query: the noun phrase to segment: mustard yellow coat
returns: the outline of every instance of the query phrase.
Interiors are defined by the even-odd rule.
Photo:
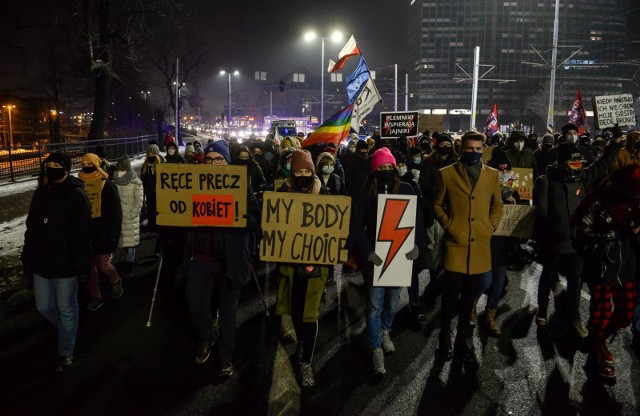
[[[476,186],[472,190],[470,180],[466,171],[461,162],[459,162],[439,170],[436,180],[434,203],[434,215],[445,231],[445,254],[443,268],[449,271],[470,274],[478,274],[488,272],[491,268],[490,240],[494,229],[498,224],[502,215],[502,202],[500,190],[498,171],[483,164]]]

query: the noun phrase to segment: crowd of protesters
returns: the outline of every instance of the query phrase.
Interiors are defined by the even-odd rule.
[[[359,271],[365,280],[361,293],[366,302],[365,320],[374,375],[385,375],[384,357],[396,350],[391,333],[402,287],[377,287],[372,284],[374,266],[382,264],[384,254],[375,251],[378,194],[417,195],[416,232],[413,248],[403,255],[414,264],[408,294],[413,328],[421,329],[426,317],[421,305],[442,294],[438,356],[449,361],[455,354],[472,363],[476,358],[473,344],[474,324],[478,320],[492,336],[501,336],[498,307],[505,290],[508,269],[517,270],[534,259],[543,266],[538,285],[536,324],[542,329],[548,326],[550,296],[560,274],[567,279],[566,303],[554,306],[555,315],[576,341],[590,346],[592,367],[605,381],[615,378],[614,358],[606,343],[610,337],[633,322],[634,348],[640,351],[640,324],[636,286],[640,268],[640,131],[605,130],[593,139],[578,134],[578,127],[567,123],[557,135],[538,136],[515,130],[506,137],[498,132],[489,137],[473,131],[459,137],[443,132],[385,142],[377,131],[365,140],[352,133],[344,143],[303,147],[304,136],[260,139],[254,137],[242,143],[232,139],[187,142],[182,155],[173,135],[166,136],[163,153],[158,143],[149,144],[139,179],[125,154],[113,165],[95,153],[84,154],[77,178],[71,174],[71,159],[62,152],[53,153],[43,162],[43,171],[29,211],[22,258],[25,274],[34,280],[37,309],[58,328],[58,372],[72,367],[79,311],[78,292],[84,281],[91,298],[86,309],[96,312],[103,304],[100,279],[110,282],[112,300],[124,295],[122,280],[132,273],[142,228],[158,234],[155,252],[163,261],[160,293],[173,293],[180,286],[198,339],[195,362],[206,363],[216,342],[220,377],[232,376],[236,318],[241,288],[249,282],[258,251],[262,192],[269,190],[318,195],[345,195],[353,198],[348,246],[351,259],[343,271]],[[182,228],[157,225],[156,171],[161,163],[247,166],[247,228]],[[302,388],[314,387],[313,359],[321,298],[335,268],[316,264],[282,264],[278,265],[276,316],[290,315],[298,346],[293,362]],[[505,204],[534,205],[536,219],[532,240],[494,235]],[[521,198],[514,186],[514,168],[531,169],[536,180],[532,200]],[[579,301],[584,282],[591,293],[590,315],[586,320],[580,316]],[[126,264],[118,271],[110,261],[117,248],[126,250]],[[418,275],[428,269],[429,283],[421,299]],[[476,307],[481,296],[487,295],[486,307],[480,318]],[[458,314],[454,341],[451,325]]]

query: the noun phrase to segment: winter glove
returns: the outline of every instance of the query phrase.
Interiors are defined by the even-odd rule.
[[[413,176],[415,181],[418,182],[420,177],[420,170],[416,169],[412,169],[411,172]]]
[[[617,122],[613,127],[612,132],[612,136],[614,140],[617,139],[621,138],[625,135],[624,134]]]
[[[411,250],[405,255],[407,260],[413,261],[417,259],[419,256],[419,247],[416,245],[415,244],[412,250]]]
[[[367,260],[377,266],[378,266],[382,265],[383,261],[375,252],[376,251],[373,251],[369,253],[367,257]]]

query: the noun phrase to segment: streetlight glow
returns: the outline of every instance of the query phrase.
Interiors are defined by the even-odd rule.
[[[311,41],[317,39],[321,39],[321,83],[320,106],[320,123],[324,122],[324,85],[325,59],[324,54],[325,44],[325,40],[329,39],[335,42],[339,42],[343,39],[342,34],[339,30],[334,30],[331,35],[331,37],[318,37],[314,31],[308,31],[304,36],[305,41]]]
[[[227,120],[228,128],[230,128],[231,124],[231,118],[232,120],[231,113],[231,76],[232,74],[236,76],[240,74],[238,70],[235,70],[233,73],[229,72],[224,71],[226,70],[222,70],[219,72],[221,76],[227,75],[228,77],[228,107]]]

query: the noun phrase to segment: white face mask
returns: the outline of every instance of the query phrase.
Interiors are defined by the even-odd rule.
[[[405,165],[404,167],[400,167],[398,168],[398,172],[401,177],[405,175],[407,172],[407,168]]]
[[[116,171],[115,173],[117,177],[121,177],[125,175],[126,175],[127,171]]]
[[[172,156],[174,155],[176,151],[174,150],[176,149],[171,148],[167,150],[168,154]]]
[[[334,169],[334,166],[332,165],[326,165],[322,167],[322,172],[326,174],[330,174],[333,173]]]
[[[414,164],[420,164],[422,162],[422,158],[420,157],[414,157],[413,160]]]
[[[518,151],[522,151],[522,150],[524,147],[524,142],[520,141],[518,141],[514,143],[514,148]]]
[[[579,137],[577,134],[567,134],[566,137],[566,142],[569,143],[575,144],[578,141]]]

